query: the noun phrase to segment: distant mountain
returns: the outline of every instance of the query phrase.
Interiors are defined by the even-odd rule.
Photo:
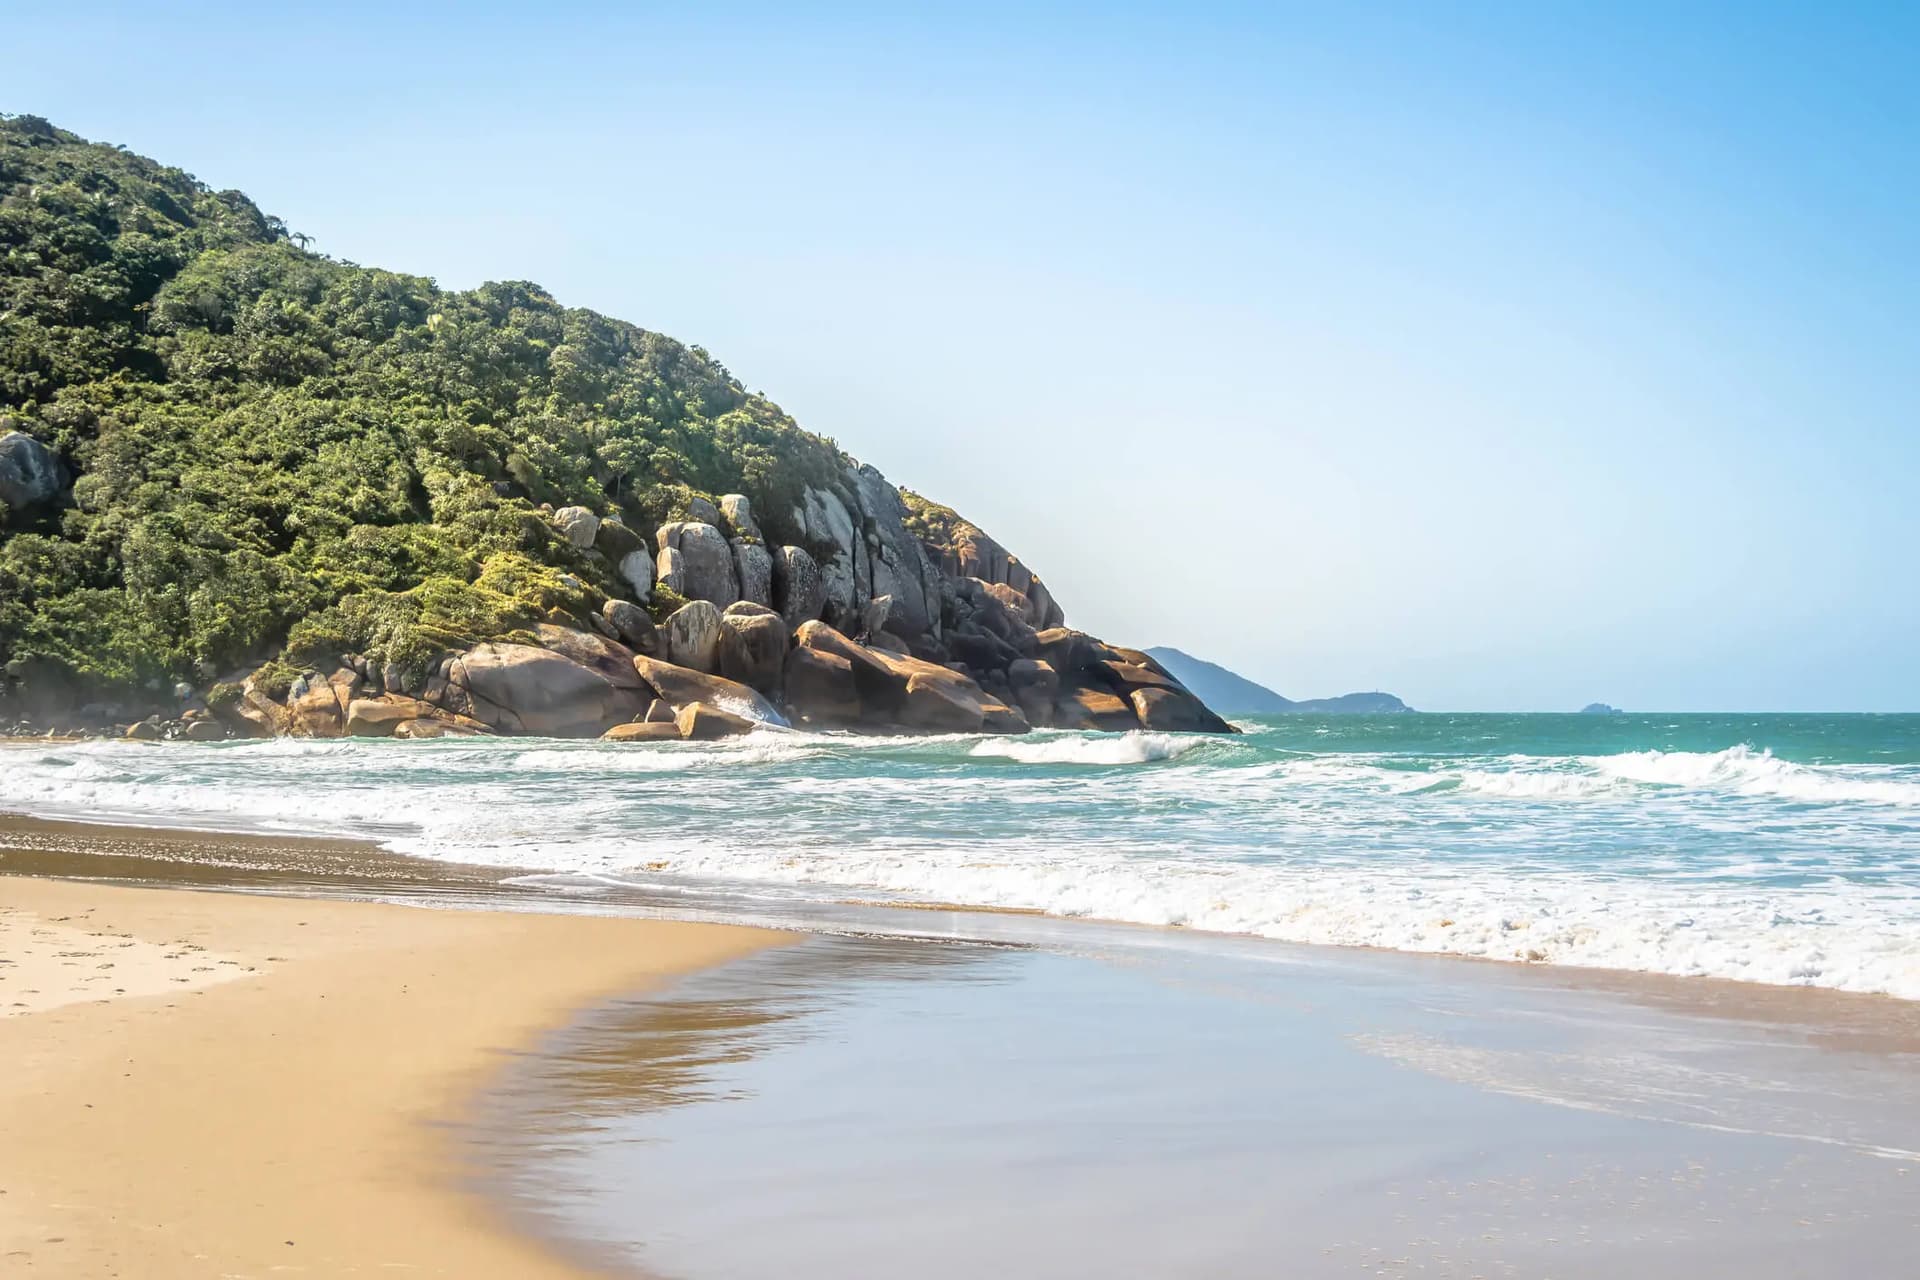
[[[1593,715],[1619,715],[1624,714],[1620,709],[1602,702],[1594,702],[1582,708],[1580,714]]]
[[[1294,701],[1217,664],[1201,660],[1173,647],[1157,647],[1145,651],[1186,687],[1220,714],[1274,715],[1279,714],[1374,714],[1411,712],[1411,708],[1394,695],[1378,692],[1352,693],[1332,698]]]

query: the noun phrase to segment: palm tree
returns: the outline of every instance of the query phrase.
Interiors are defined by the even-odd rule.
[[[293,232],[289,234],[289,239],[293,240],[304,251],[312,241],[312,237],[304,233],[298,232]]]

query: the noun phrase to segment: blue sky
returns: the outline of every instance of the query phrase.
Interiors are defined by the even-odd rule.
[[[706,347],[747,382],[894,479],[958,507],[1041,570],[1078,624],[1121,642],[1177,644],[1299,697],[1383,687],[1431,709],[1563,709],[1597,698],[1638,709],[1920,709],[1920,9],[1889,5],[1435,5],[1103,7],[623,6],[127,7],[76,5],[13,8],[0,110],[29,111],[246,191],[335,256],[430,275],[451,287],[510,277]]]

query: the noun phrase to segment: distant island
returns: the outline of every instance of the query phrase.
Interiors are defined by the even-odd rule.
[[[1588,715],[1620,715],[1625,713],[1620,709],[1603,702],[1593,702],[1582,708],[1579,714]]]
[[[1173,647],[1155,647],[1144,651],[1207,705],[1222,714],[1274,715],[1279,714],[1374,714],[1407,713],[1414,710],[1394,695],[1381,692],[1358,692],[1325,699],[1292,700],[1217,664],[1202,660]]]

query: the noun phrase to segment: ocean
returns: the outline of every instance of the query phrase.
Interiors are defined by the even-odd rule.
[[[521,739],[30,745],[0,753],[0,806],[54,817],[368,837],[404,854],[501,867],[501,879],[578,897],[606,886],[738,901],[762,917],[811,903],[943,903],[1327,944],[1808,986],[1920,999],[1920,716],[1418,714],[1249,719],[1233,739],[1161,734],[879,738],[768,731],[721,743],[625,745]]]

